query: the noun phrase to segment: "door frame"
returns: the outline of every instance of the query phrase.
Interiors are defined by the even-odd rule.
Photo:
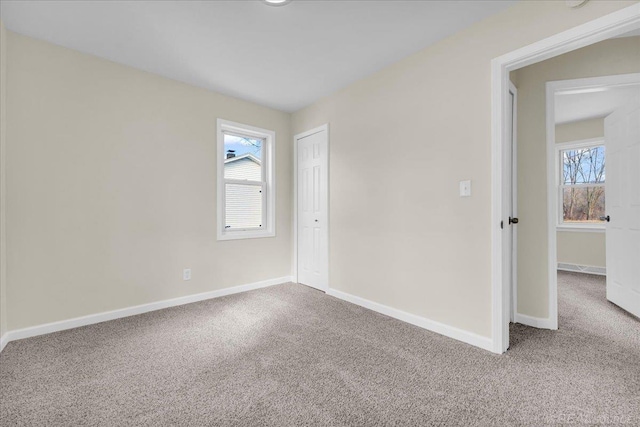
[[[558,195],[559,166],[556,159],[558,149],[555,138],[555,95],[567,91],[592,90],[598,88],[621,86],[633,86],[640,85],[640,73],[633,73],[629,74],[615,75],[546,82],[546,137],[547,143],[546,147],[547,161],[547,201],[548,207],[547,218],[548,240],[548,270],[549,317],[537,327],[549,329],[558,329],[557,252],[557,223],[560,207]],[[606,232],[606,230],[596,229],[580,229],[579,232]]]
[[[508,296],[511,279],[504,274],[504,266],[512,255],[505,250],[504,235],[501,226],[502,221],[508,220],[505,187],[509,186],[508,168],[505,145],[509,142],[507,127],[509,72],[607,39],[615,37],[640,28],[640,2],[513,51],[493,59],[491,65],[491,89],[492,93],[491,112],[492,121],[491,126],[492,134],[491,157],[492,167],[491,186],[492,190],[491,227],[492,264],[491,268],[492,310],[492,351],[499,354],[505,352],[509,345],[509,334],[510,302]]]
[[[327,263],[327,269],[326,273],[327,283],[324,293],[329,290],[329,247],[330,243],[329,239],[330,215],[330,163],[329,159],[330,155],[330,147],[329,124],[327,123],[304,132],[295,135],[293,139],[293,160],[294,166],[293,175],[294,173],[293,186],[293,245],[292,276],[295,283],[298,283],[298,144],[299,140],[322,131],[326,131],[326,143],[327,149],[325,163],[327,186],[327,201],[326,205],[327,213],[326,217],[327,219],[325,237],[327,244],[327,251],[326,255]]]

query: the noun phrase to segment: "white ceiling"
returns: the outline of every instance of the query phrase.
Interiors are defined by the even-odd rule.
[[[363,1],[293,0],[290,4],[278,7],[269,6],[258,0],[232,1],[15,1],[1,0],[0,16],[9,30],[181,81],[290,112],[304,106],[466,27],[512,5],[516,1]]]
[[[561,124],[607,116],[623,104],[632,95],[632,91],[638,89],[639,85],[629,85],[625,86],[595,88],[582,93],[562,94],[556,94],[555,99],[555,116],[556,124]]]

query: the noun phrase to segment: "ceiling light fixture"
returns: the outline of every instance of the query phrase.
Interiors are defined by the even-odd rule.
[[[264,3],[271,6],[282,6],[287,4],[290,3],[291,0],[263,0]]]
[[[587,3],[588,0],[565,0],[565,3],[567,7],[572,8],[578,8],[582,6]]]

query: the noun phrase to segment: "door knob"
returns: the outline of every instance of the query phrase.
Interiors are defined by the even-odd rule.
[[[519,223],[519,219],[517,217],[511,218],[513,217],[509,217],[509,224],[517,224]]]
[[[602,221],[610,222],[610,216],[608,215],[606,216],[601,216],[599,219]]]

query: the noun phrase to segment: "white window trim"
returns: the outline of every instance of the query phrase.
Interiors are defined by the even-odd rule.
[[[557,231],[592,232],[604,233],[606,230],[606,224],[592,223],[587,224],[571,223],[564,223],[563,218],[563,185],[561,184],[563,165],[561,154],[562,151],[589,148],[597,146],[606,146],[604,138],[595,138],[591,139],[557,143],[555,147],[556,166],[555,170],[556,180],[557,205],[556,226]],[[606,186],[603,182],[602,184],[585,184],[584,186],[594,187],[597,186]],[[606,158],[606,150],[605,152],[605,160]]]
[[[217,125],[217,213],[217,240],[229,240],[271,237],[276,236],[275,219],[276,210],[275,153],[275,132],[273,131],[217,118]],[[224,222],[225,208],[225,194],[224,163],[225,158],[224,145],[224,131],[251,137],[258,138],[264,140],[262,164],[263,174],[266,184],[265,193],[263,211],[266,215],[266,226],[262,229],[244,229],[226,230]],[[254,185],[252,181],[225,180],[229,182],[235,182]]]

